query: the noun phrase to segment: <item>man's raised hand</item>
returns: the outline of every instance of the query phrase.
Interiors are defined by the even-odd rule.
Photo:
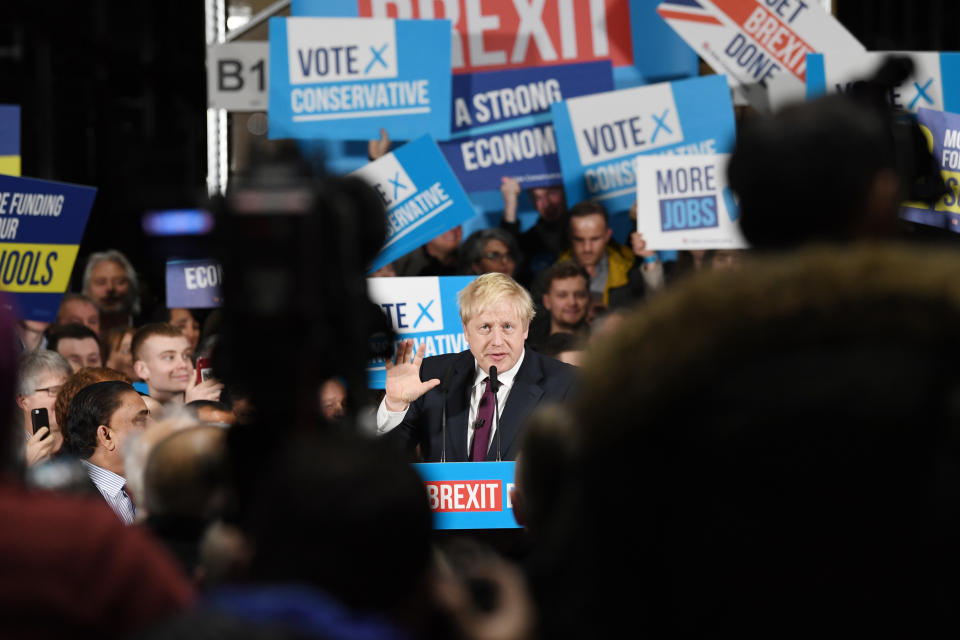
[[[425,347],[422,343],[414,354],[413,340],[407,339],[401,343],[398,347],[394,362],[388,359],[386,365],[385,405],[389,411],[405,411],[411,402],[416,400],[427,392],[440,384],[440,380],[435,378],[427,381],[420,381],[420,371]]]

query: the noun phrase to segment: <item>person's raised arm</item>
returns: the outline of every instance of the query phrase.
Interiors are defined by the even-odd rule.
[[[515,178],[503,176],[501,182],[501,192],[504,202],[504,207],[503,222],[513,224],[517,222],[518,201],[521,188],[519,183]]]
[[[399,345],[395,358],[396,364],[388,359],[386,363],[385,405],[388,410],[394,412],[405,411],[410,404],[441,383],[436,378],[421,382],[420,371],[425,347],[422,343],[414,354],[413,340],[407,339]]]
[[[385,129],[381,127],[380,132],[380,139],[368,140],[368,156],[371,161],[376,160],[385,155],[389,152],[391,141]]]

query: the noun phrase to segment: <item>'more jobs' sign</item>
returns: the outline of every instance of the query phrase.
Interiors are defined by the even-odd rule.
[[[390,349],[375,349],[375,351],[395,353],[400,340],[412,339],[417,348],[423,345],[425,357],[460,352],[468,348],[459,314],[458,293],[473,280],[475,276],[445,276],[441,277],[407,277],[371,278],[367,280],[368,296],[373,303],[379,306],[391,324],[397,336],[397,343]],[[385,360],[373,360],[367,363],[368,384],[370,388],[385,388],[386,373]]]
[[[562,184],[555,132],[550,109],[551,105],[564,99],[613,89],[613,74],[608,61],[456,75],[453,79],[453,140],[439,144],[441,149],[465,189],[469,192],[499,189],[503,175],[516,178],[523,188],[529,188]]]
[[[716,249],[739,249],[747,246],[739,230],[739,209],[726,181],[726,166],[729,160],[729,154],[715,155],[663,156],[639,156],[634,160],[637,179],[637,230],[644,235],[648,248],[654,250]]]
[[[629,209],[634,200],[637,187],[633,159],[641,154],[689,154],[731,152],[735,133],[735,124],[729,88],[722,76],[707,76],[673,83],[664,83],[570,99],[552,106],[567,202],[576,202],[586,199],[600,200],[612,212]]]
[[[270,26],[269,134],[271,138],[371,139],[379,137],[380,127],[386,128],[395,139],[409,139],[424,133],[440,138],[449,137],[451,75],[449,55],[450,25],[445,21],[397,21],[386,19],[320,18],[271,18]]]
[[[831,15],[815,0],[670,0],[657,6],[658,13],[714,70],[727,75],[733,85],[744,88],[746,96],[755,107],[762,109],[777,108],[787,102],[803,99],[807,70],[807,53],[823,52],[842,57],[865,53],[865,48]]]
[[[0,290],[11,293],[22,319],[49,322],[55,321],[62,294],[66,291],[96,192],[95,188],[48,181],[0,175]]]
[[[437,146],[428,136],[422,136],[350,174],[364,180],[376,190],[387,210],[388,232],[385,244],[373,261],[370,273],[417,248],[439,235],[461,224],[475,215],[472,205]]]

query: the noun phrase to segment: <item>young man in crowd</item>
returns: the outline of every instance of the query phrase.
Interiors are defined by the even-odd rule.
[[[75,372],[84,367],[99,367],[102,363],[101,347],[98,336],[89,327],[75,323],[55,326],[48,335],[47,348],[58,353],[69,361]]]
[[[140,328],[134,335],[132,345],[135,373],[147,384],[149,396],[164,404],[172,402],[179,404],[196,400],[207,400],[218,401],[223,385],[212,379],[200,382],[196,381],[194,366],[192,360],[193,352],[187,339],[177,328],[165,323],[153,323]]]
[[[504,204],[504,212],[500,227],[516,237],[520,251],[526,261],[524,268],[524,277],[530,277],[552,264],[567,246],[566,239],[567,230],[565,218],[566,210],[565,194],[562,187],[538,187],[530,189],[528,194],[538,214],[537,222],[525,232],[521,233],[517,213],[521,186],[515,178],[503,177],[501,187]]]
[[[558,333],[568,333],[585,338],[589,331],[588,314],[590,306],[589,276],[581,266],[571,261],[565,261],[552,266],[544,276],[546,290],[542,298],[543,307],[550,313],[550,335]]]

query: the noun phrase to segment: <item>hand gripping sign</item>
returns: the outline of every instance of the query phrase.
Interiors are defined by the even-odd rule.
[[[730,93],[724,77],[707,76],[673,83],[664,83],[570,99],[552,106],[567,202],[571,204],[587,199],[599,200],[612,212],[629,209],[636,196],[633,157],[645,154],[686,154],[731,152],[736,129]]]
[[[475,212],[466,195],[437,146],[428,136],[422,136],[350,174],[361,178],[374,187],[387,209],[388,233],[384,247],[374,259],[369,272],[376,270],[473,217]]]
[[[386,19],[320,18],[271,18],[270,23],[270,78],[268,115],[270,138],[320,138],[344,140],[378,138],[380,128],[386,128],[395,139],[410,139],[425,132],[442,139],[449,137],[451,76],[449,55],[450,27],[447,21],[398,21]]]
[[[739,228],[738,206],[726,181],[726,167],[729,160],[729,154],[705,155],[639,156],[635,158],[635,171],[637,179],[637,231],[643,234],[649,250],[739,249],[747,246]]]
[[[803,98],[807,69],[806,54],[822,52],[841,57],[861,54],[866,50],[835,18],[823,10],[815,0],[670,0],[658,5],[658,14],[718,73],[726,74],[733,85],[743,90],[745,96],[755,108],[766,111]]]
[[[870,79],[888,56],[893,55],[910,57],[914,64],[913,73],[899,86],[892,89],[888,95],[889,104],[894,108],[916,113],[921,109],[956,112],[960,112],[960,53],[922,52],[891,52],[866,52],[858,55],[841,57],[828,54],[811,54],[807,56],[807,98],[812,99],[824,94],[849,91],[854,81]]]
[[[0,175],[0,289],[12,293],[22,319],[50,322],[55,321],[61,298],[68,285],[85,227],[96,193],[95,188],[48,181]]]
[[[423,344],[425,357],[465,351],[468,347],[459,314],[458,293],[473,280],[475,276],[445,276],[441,277],[411,277],[369,278],[367,282],[369,299],[380,307],[391,323],[399,341],[412,339],[418,349]],[[382,359],[368,362],[367,369],[369,388],[384,389],[386,377],[385,363]],[[393,345],[389,352],[395,353],[397,345]],[[385,352],[378,348],[375,352]]]
[[[564,99],[613,89],[612,69],[608,61],[586,63],[457,75],[453,79],[453,140],[439,144],[442,151],[466,190],[470,192],[499,189],[503,175],[515,177],[524,188],[557,185],[562,183],[555,133],[549,106]]]

